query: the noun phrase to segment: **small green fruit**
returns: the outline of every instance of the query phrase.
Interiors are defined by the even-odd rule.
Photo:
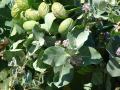
[[[47,3],[43,2],[39,5],[38,10],[39,14],[43,19],[45,16],[49,11],[49,5]]]
[[[39,23],[33,20],[29,20],[31,21],[27,21],[23,23],[23,28],[28,31],[30,30],[31,31],[34,27],[35,25],[39,24]]]
[[[61,32],[61,34],[66,32],[73,27],[74,20],[72,18],[68,18],[64,20],[64,22],[63,20],[59,26],[58,31],[60,34]]]
[[[63,5],[58,2],[54,2],[52,6],[52,11],[54,15],[58,18],[62,18],[63,19],[69,16],[68,15],[68,14]]]
[[[40,17],[38,11],[33,9],[27,9],[25,12],[25,17],[29,20],[36,20],[34,21],[39,20],[40,20]]]
[[[25,10],[29,8],[29,5],[28,0],[15,0],[15,4],[17,4],[18,8],[21,10]]]
[[[21,11],[20,10],[17,5],[18,4],[14,4],[11,10],[11,16],[14,18],[19,18],[19,15]]]

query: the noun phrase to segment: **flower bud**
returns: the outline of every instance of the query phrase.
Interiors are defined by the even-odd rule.
[[[25,30],[29,30],[28,31],[33,29],[36,24],[40,24],[39,23],[33,20],[29,20],[31,21],[27,21],[23,23],[23,27]]]
[[[55,46],[60,46],[61,44],[61,40],[59,40],[55,42]]]
[[[17,5],[18,4],[14,4],[11,10],[11,16],[15,18],[18,18],[21,11],[20,10]]]
[[[68,14],[63,5],[58,2],[54,2],[56,3],[53,3],[52,7],[52,11],[54,15],[58,18],[62,18],[63,19],[69,16],[68,15]]]
[[[25,10],[29,8],[29,5],[28,0],[15,0],[15,2],[20,10]]]
[[[71,18],[68,18],[64,20],[64,22],[63,20],[59,26],[58,31],[60,33],[64,33],[73,27],[73,22],[75,21]]]
[[[39,5],[38,10],[39,14],[43,19],[45,16],[49,11],[49,5],[47,3],[43,2]]]
[[[64,39],[62,44],[64,47],[68,47],[69,45],[69,40],[67,38],[65,41]]]
[[[29,20],[39,20],[40,18],[39,14],[37,10],[29,9],[28,8],[25,12],[25,17]]]

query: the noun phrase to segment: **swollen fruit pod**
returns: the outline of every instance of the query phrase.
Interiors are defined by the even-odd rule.
[[[58,2],[54,2],[52,6],[52,11],[54,15],[58,18],[62,18],[63,19],[67,17],[68,17],[68,13],[67,12],[62,4]]]
[[[20,10],[17,5],[18,4],[14,4],[11,10],[11,16],[14,18],[18,18],[21,11]]]
[[[39,23],[33,20],[29,20],[31,21],[27,21],[23,23],[23,28],[28,31],[31,31],[34,27],[34,26],[39,24]]]
[[[61,32],[61,34],[66,32],[73,27],[74,21],[72,18],[68,18],[64,20],[64,22],[63,20],[59,26],[58,31],[60,34]]]
[[[25,10],[29,8],[29,5],[28,0],[15,0],[15,4],[17,4],[18,8],[21,10]]]
[[[25,12],[25,17],[29,20],[35,20],[35,21],[40,19],[40,17],[38,11],[33,9],[27,9]]]
[[[43,19],[45,16],[49,11],[49,5],[47,3],[43,2],[39,5],[38,10],[39,14]]]

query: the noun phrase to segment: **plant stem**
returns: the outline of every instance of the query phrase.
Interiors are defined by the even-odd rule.
[[[81,7],[76,7],[78,8],[75,8],[68,10],[68,13],[70,13],[77,10],[80,10]]]

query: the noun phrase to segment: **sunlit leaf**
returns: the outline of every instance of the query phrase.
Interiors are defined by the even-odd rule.
[[[65,51],[65,49],[61,47],[57,46],[53,46],[48,48],[44,51],[43,57],[44,58],[42,58],[44,63],[52,66],[60,66],[66,63],[67,60],[69,56]]]

